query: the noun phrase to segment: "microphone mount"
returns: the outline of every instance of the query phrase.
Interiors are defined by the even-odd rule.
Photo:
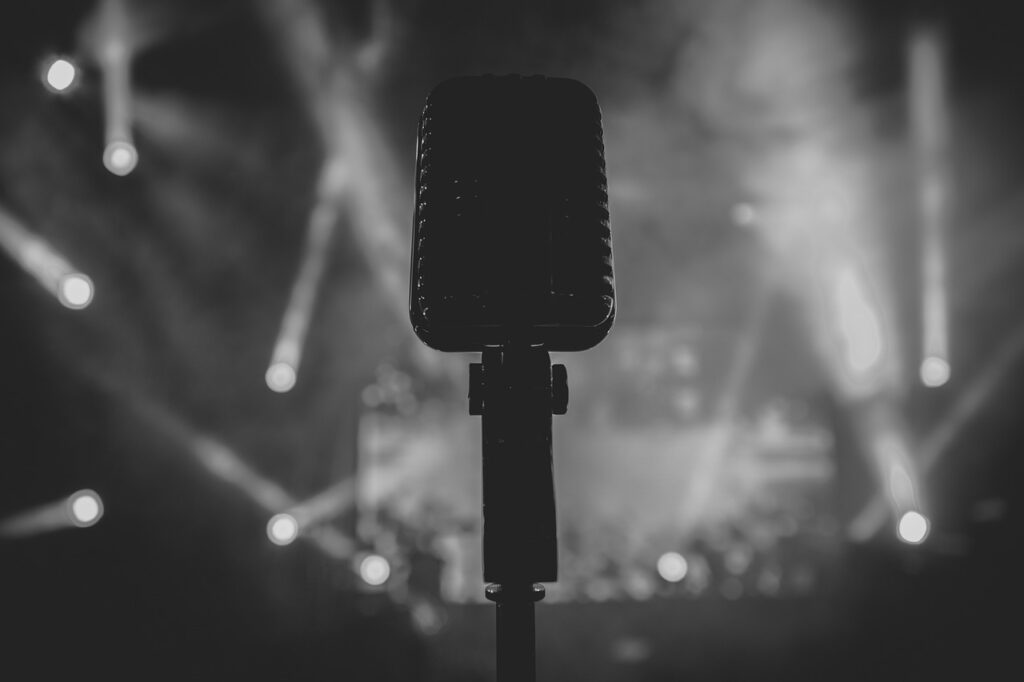
[[[568,402],[567,372],[564,365],[551,363],[548,351],[541,347],[511,346],[484,349],[481,362],[470,364],[469,413],[482,417],[483,497],[483,558],[487,598],[496,603],[498,682],[521,682],[535,679],[534,604],[546,595],[541,583],[557,581],[557,534],[552,449],[552,414],[566,414]]]

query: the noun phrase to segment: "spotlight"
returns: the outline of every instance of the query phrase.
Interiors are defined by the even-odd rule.
[[[59,280],[58,295],[58,300],[65,306],[72,309],[82,309],[90,305],[94,292],[94,287],[90,278],[83,273],[75,272],[64,276]]]
[[[374,587],[383,585],[387,581],[390,576],[391,568],[387,559],[382,556],[375,554],[369,554],[362,559],[359,565],[359,573],[362,580],[367,584]]]
[[[683,580],[688,572],[688,564],[685,558],[680,554],[676,552],[668,552],[661,555],[657,562],[657,570],[660,576],[666,581],[675,583]]]
[[[928,387],[938,387],[943,385],[949,381],[951,373],[951,369],[948,361],[942,357],[936,356],[928,356],[922,362],[920,368],[920,377],[923,384]]]
[[[929,530],[929,521],[925,516],[916,511],[908,511],[901,516],[898,525],[898,533],[899,539],[908,544],[920,544],[927,537]]]
[[[136,166],[138,159],[138,154],[134,145],[130,142],[123,140],[114,140],[107,145],[104,152],[103,161],[106,168],[112,173],[119,176],[124,176],[130,173]]]
[[[67,510],[73,524],[79,527],[88,527],[97,523],[103,514],[103,504],[101,499],[95,491],[87,489],[83,489],[71,495],[67,502]]]
[[[267,533],[270,540],[275,544],[283,546],[290,544],[298,537],[299,527],[297,520],[292,515],[285,513],[279,513],[272,517],[267,525]]]
[[[295,386],[297,378],[295,369],[292,365],[286,362],[274,362],[267,370],[265,378],[268,387],[272,390],[279,393],[284,393],[289,391]]]
[[[66,91],[74,84],[77,74],[77,70],[74,64],[66,58],[53,58],[45,69],[44,78],[45,85],[52,91],[57,93]]]

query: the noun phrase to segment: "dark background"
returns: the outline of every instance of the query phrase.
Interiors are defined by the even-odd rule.
[[[462,416],[467,357],[437,359],[414,339],[403,312],[416,119],[429,88],[453,74],[542,73],[578,78],[594,89],[604,109],[619,313],[607,345],[566,361],[576,386],[569,414],[597,414],[602,395],[620,416],[636,405],[614,354],[681,330],[702,362],[697,392],[712,404],[729,378],[728,343],[749,333],[750,309],[766,281],[853,248],[874,264],[897,353],[889,408],[916,444],[953,420],[957,424],[940,460],[922,479],[933,533],[922,546],[901,545],[888,528],[858,543],[837,534],[815,590],[782,598],[658,595],[651,599],[567,600],[538,608],[539,676],[543,680],[972,679],[1014,676],[1021,592],[1020,325],[1024,266],[1021,48],[1012,3],[998,2],[426,2],[128,2],[134,53],[132,85],[139,167],[123,179],[104,170],[101,76],[89,30],[96,3],[43,0],[0,9],[0,205],[91,275],[97,300],[84,312],[65,310],[10,258],[0,258],[0,356],[7,364],[0,396],[0,518],[89,487],[102,493],[106,514],[96,527],[0,538],[0,677],[45,681],[67,675],[141,680],[481,680],[493,678],[493,612],[488,604],[433,604],[441,625],[416,620],[417,585],[369,591],[349,564],[303,540],[281,548],[266,542],[267,508],[189,453],[201,436],[227,444],[258,475],[299,501],[356,472],[357,423],[380,367],[402,367],[421,401],[449,404]],[[915,382],[919,302],[904,50],[909,29],[924,18],[937,19],[949,39],[952,193],[948,230],[952,381],[939,389],[925,390]],[[738,398],[742,414],[778,395],[801,397],[833,433],[831,494],[821,506],[843,528],[878,488],[857,432],[863,400],[844,394],[802,297],[814,284],[796,277],[768,310],[755,365]],[[269,392],[262,379],[300,261],[308,216],[318,200],[318,176],[333,144],[347,152],[352,191],[341,202],[295,391]],[[749,203],[767,217],[771,196],[792,202],[856,183],[854,218],[834,228],[802,225],[791,248],[735,219],[735,205]],[[40,85],[40,63],[52,52],[74,55],[83,69],[75,91],[58,97]],[[352,510],[330,521],[344,535],[356,532]],[[764,218],[768,231],[788,219]]]

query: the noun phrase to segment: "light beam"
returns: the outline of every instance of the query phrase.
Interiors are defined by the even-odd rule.
[[[355,553],[354,541],[328,524],[312,527],[311,522],[320,519],[306,518],[297,500],[280,485],[261,474],[249,465],[239,453],[222,441],[200,432],[171,411],[145,396],[136,394],[130,402],[130,407],[165,434],[184,447],[204,469],[217,478],[239,490],[261,509],[273,516],[266,530],[270,540],[287,538],[292,520],[295,526],[296,539],[304,539],[310,542],[327,556],[341,560],[351,560]]]
[[[92,526],[99,522],[105,512],[102,500],[98,493],[90,489],[82,489],[70,495],[15,514],[0,521],[0,538],[16,538],[29,537],[64,529],[77,527],[83,528]]]
[[[932,22],[922,22],[913,27],[909,38],[907,58],[910,124],[917,178],[917,207],[921,253],[922,331],[921,346],[923,361],[920,367],[920,377],[925,386],[940,387],[949,380],[949,335],[946,251],[946,237],[950,200],[950,186],[948,160],[950,141],[946,35]]]
[[[833,295],[833,309],[836,315],[836,327],[839,337],[845,373],[854,384],[861,385],[869,382],[879,373],[884,357],[884,348],[881,324],[863,278],[851,265],[846,265],[839,270],[835,277]]]
[[[339,217],[338,199],[331,193],[320,200],[310,215],[303,258],[282,321],[265,379],[270,390],[281,393],[289,391],[295,386],[310,322],[325,269],[330,245]],[[339,162],[335,161],[326,165],[322,175],[322,185],[337,176],[338,171],[332,170]]]
[[[75,267],[47,241],[41,237],[32,233],[14,216],[0,208],[0,247],[29,274],[33,277],[63,305],[72,309],[83,309],[91,303],[94,293],[94,287],[91,279]]]
[[[58,299],[65,306],[72,309],[81,309],[87,307],[92,300],[94,287],[90,278],[83,273],[73,272],[61,277],[58,288]]]
[[[101,24],[97,58],[101,69],[103,90],[103,100],[105,120],[105,146],[103,154],[103,165],[113,174],[124,177],[133,171],[138,161],[138,154],[133,140],[131,98],[131,70],[132,54],[129,36],[130,30],[123,0],[104,0],[101,10]]]
[[[1012,375],[1010,370],[1024,353],[1024,324],[1019,324],[991,357],[990,363],[972,379],[965,389],[959,392],[957,400],[917,448],[918,454],[914,464],[923,476],[933,469],[956,441],[968,424],[980,413],[1006,378]],[[852,540],[864,541],[875,535],[884,526],[887,516],[887,507],[881,494],[876,494],[872,499],[853,519],[849,525],[848,533]]]

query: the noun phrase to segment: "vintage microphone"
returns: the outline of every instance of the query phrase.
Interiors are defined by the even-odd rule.
[[[557,77],[485,76],[452,78],[430,91],[419,121],[409,314],[416,334],[428,347],[447,352],[482,352],[482,362],[470,365],[470,414],[482,415],[484,577],[487,597],[497,603],[497,665],[499,682],[535,680],[533,603],[544,597],[542,582],[557,581],[557,546],[552,459],[552,414],[565,414],[569,398],[564,365],[551,366],[549,351],[584,351],[602,340],[614,322],[615,300],[601,113],[594,93],[580,82]]]

